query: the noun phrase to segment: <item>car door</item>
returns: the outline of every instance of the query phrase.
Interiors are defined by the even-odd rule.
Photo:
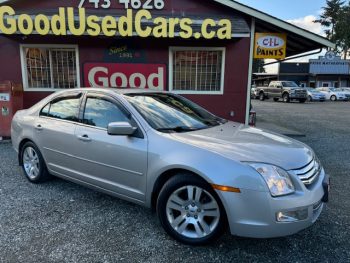
[[[34,127],[34,139],[41,151],[45,160],[49,170],[60,175],[73,176],[74,172],[71,169],[72,154],[74,156],[77,145],[75,137],[75,130],[77,126],[79,111],[83,93],[79,92],[73,92],[55,98],[42,109],[39,116],[35,122]]]
[[[145,201],[147,166],[147,138],[141,130],[141,128],[133,117],[119,101],[103,94],[93,93],[88,93],[84,101],[84,109],[82,113],[82,124],[77,127],[75,134],[79,152],[75,158],[75,169],[79,170],[79,177],[78,179],[101,188],[135,200]],[[139,129],[134,136],[110,136],[107,131],[108,124],[113,122],[128,122]]]

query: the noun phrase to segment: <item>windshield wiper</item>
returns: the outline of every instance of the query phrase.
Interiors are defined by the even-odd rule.
[[[155,130],[162,132],[165,131],[166,133],[166,131],[183,132],[187,132],[199,130],[202,128],[194,128],[183,126],[176,126],[178,127],[163,128],[159,128]]]

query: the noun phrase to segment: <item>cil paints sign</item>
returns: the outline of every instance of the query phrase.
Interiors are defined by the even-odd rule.
[[[272,33],[256,33],[255,35],[255,39],[254,58],[259,59],[283,59],[286,57],[286,53],[287,39],[286,34]]]
[[[84,66],[84,83],[86,87],[104,87],[127,88],[137,88],[142,89],[165,90],[166,86],[166,65],[162,64],[157,64],[113,63],[86,63]]]

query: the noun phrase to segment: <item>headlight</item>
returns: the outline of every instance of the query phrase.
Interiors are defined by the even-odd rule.
[[[293,184],[288,173],[284,170],[278,167],[271,165],[260,163],[249,163],[250,166],[254,168],[257,172],[261,174],[268,186],[272,196],[276,197],[291,194],[295,192],[295,189]]]

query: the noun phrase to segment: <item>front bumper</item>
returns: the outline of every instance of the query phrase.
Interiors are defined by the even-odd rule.
[[[225,207],[230,228],[231,234],[238,236],[257,238],[271,238],[292,235],[312,225],[319,218],[324,206],[324,201],[328,201],[328,197],[329,177],[322,171],[317,181],[312,186],[308,188],[300,182],[300,187],[294,194],[282,197],[272,198],[269,192],[261,192],[241,189],[241,194],[225,192],[218,192]],[[307,209],[307,219],[294,222],[277,222],[276,215],[279,212],[284,212],[300,210]]]

